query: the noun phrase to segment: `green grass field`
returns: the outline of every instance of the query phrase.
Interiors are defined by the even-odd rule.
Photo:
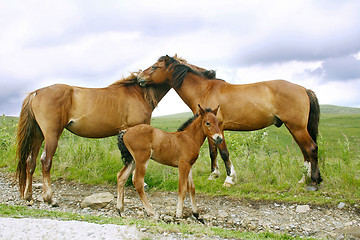
[[[302,185],[298,184],[304,171],[302,154],[285,127],[277,128],[273,126],[265,129],[253,132],[226,132],[225,135],[231,159],[238,175],[238,180],[236,185],[230,188],[224,188],[225,170],[221,159],[218,155],[221,176],[210,184],[207,179],[210,173],[210,159],[206,141],[201,149],[200,156],[193,168],[194,180],[197,192],[218,195],[228,195],[250,199],[273,200],[299,203],[326,204],[336,204],[341,201],[350,204],[360,204],[360,109],[331,106],[321,106],[322,113],[320,123],[319,154],[319,166],[324,180],[319,191],[313,192],[307,192]],[[117,145],[116,137],[101,139],[89,139],[78,137],[65,130],[61,137],[57,151],[54,157],[52,171],[52,178],[60,177],[76,181],[93,184],[116,184],[116,175],[123,165]],[[14,172],[16,168],[15,160],[15,148],[14,141],[17,118],[2,116],[0,120],[0,167],[9,172]],[[145,179],[152,191],[163,190],[176,191],[178,186],[177,179],[177,169],[161,165],[151,161],[148,167]],[[152,118],[152,125],[167,131],[174,131],[193,114],[185,113],[168,116]],[[41,177],[40,160],[35,174]]]

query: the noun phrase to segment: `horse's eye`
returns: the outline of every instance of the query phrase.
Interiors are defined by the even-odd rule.
[[[210,123],[209,122],[205,122],[206,126],[210,126]]]
[[[159,67],[156,66],[153,66],[152,65],[151,70],[155,70]]]

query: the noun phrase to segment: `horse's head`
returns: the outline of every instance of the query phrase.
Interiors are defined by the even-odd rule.
[[[216,116],[216,115],[218,111],[219,107],[216,108],[212,110],[210,109],[206,109],[204,110],[199,103],[198,108],[199,106],[199,112],[200,116],[202,119],[202,126],[204,130],[205,134],[208,138],[208,139],[212,140],[217,144],[221,144],[224,140],[222,132],[219,126],[219,122]]]
[[[207,70],[203,68],[190,64],[184,59],[180,58],[176,55],[173,58],[167,55],[159,58],[157,62],[142,72],[138,76],[138,83],[143,87],[147,85],[156,84],[162,84],[164,83],[176,88],[176,87],[180,87],[183,80],[186,75],[189,71],[205,77],[209,79],[214,79],[216,76],[216,72],[213,70]]]
[[[167,55],[166,56],[160,57],[157,62],[153,64],[153,65],[141,72],[138,76],[138,83],[143,87],[147,85],[153,84],[157,84],[168,83],[169,77],[170,65],[177,61],[175,58],[172,58]]]

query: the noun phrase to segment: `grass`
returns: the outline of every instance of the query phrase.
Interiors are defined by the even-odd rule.
[[[263,130],[252,132],[226,132],[226,139],[231,158],[238,176],[238,183],[230,189],[222,186],[226,176],[223,161],[218,157],[221,176],[210,184],[207,178],[210,172],[210,158],[206,142],[201,149],[199,158],[193,168],[194,178],[197,192],[215,195],[230,195],[235,197],[259,200],[282,201],[296,203],[335,205],[341,201],[350,204],[360,203],[360,133],[360,114],[356,110],[331,106],[321,106],[326,113],[321,114],[320,126],[319,151],[319,165],[324,181],[320,190],[316,192],[307,192],[302,185],[297,184],[304,171],[302,154],[285,127],[277,128],[273,126]],[[58,148],[53,161],[52,178],[63,178],[80,182],[94,184],[116,184],[116,175],[123,165],[117,145],[116,137],[101,139],[89,139],[78,137],[65,130],[60,139]],[[15,155],[14,137],[17,119],[3,116],[0,120],[0,152],[1,156],[0,167],[12,173],[17,168],[14,161]],[[145,179],[151,190],[176,191],[178,186],[177,169],[169,167],[150,161]],[[152,125],[167,131],[174,131],[192,114],[186,113],[169,116],[157,117],[152,120]],[[40,165],[34,173],[38,176],[42,175]]]
[[[80,214],[65,212],[31,209],[31,207],[19,206],[13,206],[2,204],[0,204],[0,216],[16,218],[23,218],[27,217],[34,218],[39,218],[63,220],[71,220],[82,221],[100,224],[132,225],[134,225],[139,229],[146,228],[148,233],[154,234],[173,233],[180,233],[183,235],[189,235],[197,237],[205,237],[210,238],[214,236],[218,236],[224,238],[247,239],[272,239],[276,240],[295,239],[303,239],[305,238],[295,237],[285,234],[277,234],[269,232],[256,233],[235,231],[214,227],[207,227],[201,224],[190,225],[188,224],[167,224],[163,222],[158,222],[154,220],[141,220],[129,218],[120,218],[96,216],[87,214],[80,215]]]

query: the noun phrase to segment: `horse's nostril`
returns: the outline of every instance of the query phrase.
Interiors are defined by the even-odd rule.
[[[219,136],[218,136],[215,141],[216,144],[218,144],[222,143],[223,139]]]

